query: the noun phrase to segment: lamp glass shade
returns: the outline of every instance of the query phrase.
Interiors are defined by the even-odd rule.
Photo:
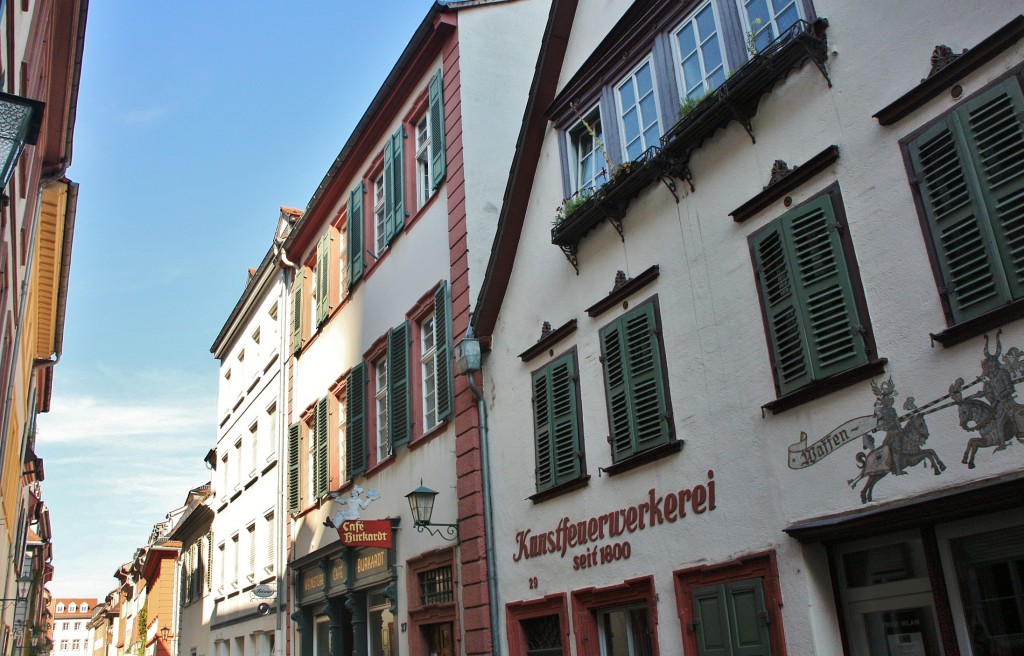
[[[479,339],[467,336],[462,339],[455,347],[454,351],[457,373],[463,375],[467,373],[479,371],[481,367],[481,348]]]
[[[410,508],[413,518],[414,525],[425,525],[430,524],[434,502],[437,492],[422,485],[422,480],[421,485],[416,489],[405,496],[409,502]]]

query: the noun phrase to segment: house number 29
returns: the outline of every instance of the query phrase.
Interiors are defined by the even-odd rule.
[[[537,589],[539,585],[538,578],[536,577],[529,577],[528,579],[529,589]]]

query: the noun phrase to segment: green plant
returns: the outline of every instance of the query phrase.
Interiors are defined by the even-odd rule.
[[[760,31],[758,28],[762,22],[760,18],[755,18],[752,23],[752,28],[746,34],[746,43],[748,52],[751,57],[755,56],[758,52],[757,41],[757,37]]]
[[[693,111],[703,100],[713,93],[713,90],[709,89],[702,94],[688,98],[684,102],[680,103],[678,115],[679,120],[683,118]]]
[[[595,145],[601,153],[606,164],[606,170],[612,170],[614,165],[604,146],[602,141],[592,126],[582,115],[579,111],[575,102],[571,102],[570,107],[578,118],[588,134],[594,141]]]
[[[138,622],[137,631],[139,642],[137,656],[145,656],[146,647],[148,632],[148,598],[140,610],[137,618]]]
[[[557,226],[567,219],[583,205],[593,196],[593,189],[587,189],[575,193],[569,197],[563,200],[562,204],[557,208],[556,215],[552,225]]]

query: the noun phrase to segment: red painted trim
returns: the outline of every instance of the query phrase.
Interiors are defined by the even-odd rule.
[[[460,600],[459,595],[464,593],[459,576],[459,571],[454,562],[453,549],[448,548],[425,553],[406,562],[406,578],[409,624],[408,638],[410,654],[428,654],[428,647],[421,627],[425,625],[449,622],[453,623],[453,638],[456,648],[456,653],[461,653],[457,645],[460,641],[459,618],[455,608]],[[449,565],[452,570],[452,583],[454,602],[425,606],[421,603],[422,595],[419,579],[420,573]]]
[[[748,555],[725,563],[700,566],[678,570],[673,573],[677,608],[685,653],[699,653],[696,633],[689,628],[694,615],[692,601],[692,592],[695,588],[752,578],[762,578],[766,609],[769,614],[769,634],[773,656],[787,656],[782,613],[782,598],[775,551],[771,550]]]
[[[521,625],[522,621],[544,616],[557,615],[559,619],[561,645],[562,653],[569,653],[569,621],[567,603],[567,596],[564,592],[548,595],[542,598],[528,601],[511,602],[506,605],[506,631],[510,656],[528,656],[526,637]]]
[[[646,576],[625,581],[621,584],[600,588],[586,588],[572,591],[572,604],[577,654],[600,654],[600,639],[596,611],[630,604],[645,603],[648,611],[652,652],[653,656],[660,656],[660,643],[657,632],[658,623],[657,606],[653,576]],[[695,650],[687,653],[697,654]]]

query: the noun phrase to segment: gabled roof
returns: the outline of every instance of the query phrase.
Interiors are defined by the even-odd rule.
[[[553,0],[534,75],[499,216],[496,232],[483,282],[471,320],[474,331],[478,336],[489,336],[494,328],[512,272],[539,158],[546,132],[547,119],[544,112],[555,96],[578,0]]]

